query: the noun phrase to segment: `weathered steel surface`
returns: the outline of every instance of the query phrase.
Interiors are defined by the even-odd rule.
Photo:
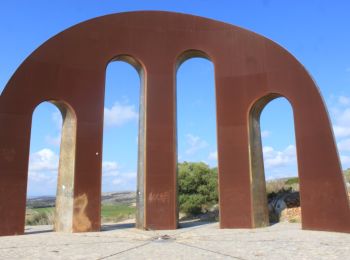
[[[263,173],[261,159],[257,153],[261,152],[254,131],[258,124],[249,127],[249,122],[257,118],[259,111],[255,106],[265,100],[278,96],[286,97],[293,107],[301,192],[302,220],[304,229],[350,232],[350,212],[338,156],[328,115],[317,87],[302,65],[288,52],[273,42],[252,32],[227,24],[190,15],[162,12],[131,12],[99,17],[69,28],[46,42],[30,55],[18,69],[6,86],[0,98],[0,235],[22,234],[24,224],[31,118],[33,110],[43,101],[65,104],[65,109],[75,116],[73,125],[66,127],[67,131],[74,129],[75,133],[63,133],[63,137],[75,135],[75,156],[69,151],[62,151],[70,157],[60,161],[69,164],[65,169],[74,175],[72,203],[73,209],[72,231],[95,231],[100,229],[101,164],[105,71],[108,62],[119,57],[132,57],[129,62],[137,61],[144,73],[144,108],[143,148],[144,163],[139,164],[144,173],[144,190],[140,189],[144,204],[142,222],[139,227],[154,229],[175,229],[177,225],[176,174],[176,103],[175,78],[177,66],[186,59],[195,56],[207,56],[215,65],[220,203],[220,224],[222,228],[249,228],[266,224],[265,211],[256,196],[265,196],[262,192]]]

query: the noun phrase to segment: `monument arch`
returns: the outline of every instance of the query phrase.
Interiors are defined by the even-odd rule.
[[[195,16],[165,12],[146,11],[115,14],[96,18],[76,25],[51,38],[31,54],[20,66],[7,84],[0,98],[0,215],[2,219],[0,226],[0,235],[23,234],[31,118],[31,114],[38,100],[51,100],[64,101],[75,109],[75,128],[73,165],[67,167],[74,170],[74,180],[72,192],[73,213],[70,231],[95,231],[100,229],[100,207],[104,89],[106,65],[114,57],[124,54],[137,58],[144,69],[144,115],[142,154],[143,189],[142,200],[145,205],[139,227],[150,229],[173,229],[177,228],[176,185],[176,128],[175,77],[174,68],[178,67],[179,55],[186,50],[200,50],[210,56],[215,68],[215,78],[220,205],[220,228],[250,228],[258,226],[255,215],[255,207],[251,179],[251,156],[252,140],[256,140],[251,124],[250,109],[256,101],[273,93],[279,93],[287,98],[293,106],[303,214],[302,225],[304,229],[350,232],[350,210],[337,151],[327,111],[316,85],[306,70],[292,55],[272,41],[254,33],[235,26]]]

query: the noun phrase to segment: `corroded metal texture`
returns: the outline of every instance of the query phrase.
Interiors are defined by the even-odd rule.
[[[266,225],[266,212],[257,196],[263,196],[263,176],[261,157],[260,138],[255,133],[258,126],[259,104],[276,96],[285,96],[293,107],[301,193],[302,225],[304,229],[350,232],[350,212],[338,156],[328,115],[317,87],[303,66],[288,52],[273,42],[252,32],[228,24],[189,15],[163,12],[135,12],[110,15],[90,20],[70,28],[52,38],[42,45],[27,58],[9,81],[0,98],[0,235],[23,234],[24,222],[30,134],[32,113],[36,106],[44,101],[65,104],[65,110],[71,111],[75,121],[67,124],[66,130],[76,131],[63,137],[74,136],[74,150],[66,151],[70,140],[62,140],[62,154],[68,156],[61,160],[60,170],[65,169],[74,175],[74,181],[69,179],[72,189],[72,211],[71,231],[95,231],[100,229],[101,162],[105,72],[108,62],[119,57],[131,57],[130,64],[139,64],[144,74],[143,79],[144,125],[142,134],[144,138],[140,154],[145,157],[139,165],[142,169],[144,185],[140,190],[144,205],[141,227],[149,229],[175,229],[177,225],[176,180],[176,103],[175,78],[177,66],[186,59],[195,56],[205,56],[214,63],[215,69],[220,203],[220,227],[225,228],[249,228]]]

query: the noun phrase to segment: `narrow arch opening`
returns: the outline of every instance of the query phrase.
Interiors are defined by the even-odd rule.
[[[251,174],[253,207],[253,222],[255,227],[261,227],[281,221],[301,222],[301,214],[299,190],[299,181],[298,177],[295,138],[293,114],[292,108],[287,99],[276,94],[272,94],[259,100],[252,108],[250,114],[250,142],[251,164]]]
[[[76,132],[76,117],[74,111],[66,103],[58,101],[44,102],[37,106],[33,113],[32,122],[29,168],[27,195],[27,205],[26,224],[52,224],[55,231],[72,232],[73,210],[73,199],[75,154]]]
[[[207,55],[199,51],[189,51],[180,56],[176,77],[177,85],[177,142],[178,164],[178,206],[180,227],[185,227],[199,221],[217,221],[219,212],[218,202],[217,159],[216,122],[214,72],[214,67]]]
[[[104,111],[102,182],[101,224],[114,223],[126,220],[131,228],[135,222],[137,227],[143,227],[143,220],[144,204],[143,200],[144,158],[143,154],[144,150],[144,106],[143,69],[139,62],[129,56],[119,56],[108,64],[106,71],[105,98]]]

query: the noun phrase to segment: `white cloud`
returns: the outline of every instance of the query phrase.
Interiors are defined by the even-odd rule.
[[[57,187],[59,155],[50,149],[46,148],[30,154],[29,167],[29,182],[28,190],[30,195],[54,195]],[[122,172],[118,163],[114,161],[105,161],[102,163],[103,179],[103,186],[107,188],[110,191],[135,190],[136,186],[136,172]]]
[[[279,167],[283,167],[292,164],[296,162],[296,150],[294,145],[289,145],[286,149],[282,151],[278,151],[273,148],[274,147],[267,146],[263,147],[263,151],[264,163],[265,167],[268,169]]]
[[[43,187],[48,187],[57,181],[57,174],[58,170],[59,156],[50,149],[46,148],[41,150],[30,155],[29,164],[29,172],[28,176],[30,181],[33,181],[37,184]],[[52,192],[49,187],[47,194]]]
[[[271,132],[267,130],[265,130],[261,132],[261,136],[262,138],[266,138],[270,136]]]
[[[213,151],[215,152],[210,152],[208,158],[208,159],[213,161],[217,161],[218,157],[218,155],[217,151]]]
[[[47,148],[41,150],[30,155],[29,166],[29,171],[57,171],[58,166],[59,158],[57,154],[51,150]]]
[[[107,126],[115,126],[117,127],[127,123],[138,119],[138,113],[137,113],[134,105],[128,105],[126,104],[124,105],[117,102],[110,108],[105,107],[104,110],[104,124]]]
[[[264,164],[267,169],[273,169],[288,166],[295,164],[296,164],[296,149],[294,145],[289,145],[285,150],[279,151],[270,146],[267,146],[263,147],[263,152]],[[218,156],[217,151],[213,151],[215,152],[210,152],[208,158],[210,160],[217,160]]]
[[[194,154],[198,151],[208,146],[208,144],[204,139],[203,141],[200,137],[192,135],[193,134],[187,134],[186,137],[186,142],[188,147],[185,152],[186,154],[190,155]]]

